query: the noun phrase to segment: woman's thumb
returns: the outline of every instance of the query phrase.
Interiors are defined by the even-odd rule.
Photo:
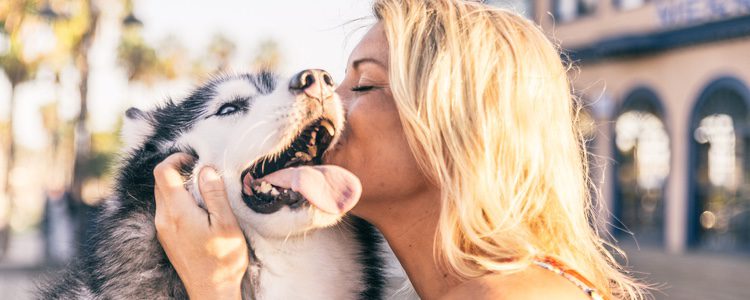
[[[210,216],[212,224],[217,222],[234,221],[235,219],[230,206],[222,179],[216,171],[216,170],[211,167],[203,167],[199,174],[199,190]]]

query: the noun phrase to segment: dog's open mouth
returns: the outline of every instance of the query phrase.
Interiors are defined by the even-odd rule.
[[[306,127],[282,153],[276,156],[263,158],[259,162],[248,168],[245,172],[250,174],[254,178],[260,178],[284,168],[306,165],[317,165],[322,163],[321,159],[324,152],[329,147],[335,133],[335,129],[330,120],[323,119],[317,121]]]
[[[242,197],[245,203],[256,212],[265,214],[272,213],[287,205],[291,208],[301,207],[307,203],[304,197],[290,188],[284,188],[272,185],[264,181],[256,180],[283,169],[304,166],[322,165],[322,156],[329,147],[336,133],[335,128],[330,120],[321,119],[306,126],[287,148],[279,154],[265,157],[242,172],[241,178],[244,187]]]

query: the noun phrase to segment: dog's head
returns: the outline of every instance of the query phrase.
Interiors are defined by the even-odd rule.
[[[159,153],[186,151],[196,155],[195,165],[190,171],[186,184],[202,205],[197,185],[197,175],[203,166],[213,166],[221,174],[230,203],[243,229],[268,238],[285,238],[303,233],[308,230],[333,225],[340,219],[343,213],[331,213],[318,208],[290,190],[278,189],[265,183],[256,186],[253,181],[283,169],[321,164],[323,154],[335,144],[343,128],[343,110],[339,97],[333,92],[334,84],[329,74],[321,70],[305,70],[289,79],[282,79],[268,72],[230,76],[216,79],[199,88],[184,100],[170,103],[150,111],[129,109],[122,135],[131,151],[153,151]]]

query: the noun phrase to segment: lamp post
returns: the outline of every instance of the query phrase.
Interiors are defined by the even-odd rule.
[[[143,25],[142,21],[135,16],[132,12],[132,11],[124,18],[122,23],[124,27],[129,28],[139,28],[143,26]]]

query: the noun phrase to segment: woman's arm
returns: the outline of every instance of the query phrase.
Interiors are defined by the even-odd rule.
[[[199,175],[199,191],[206,205],[207,211],[199,207],[190,193],[184,188],[183,179],[179,172],[180,166],[192,160],[189,155],[179,153],[169,156],[153,170],[156,181],[155,189],[156,209],[155,223],[158,238],[168,257],[184,284],[191,299],[241,299],[241,282],[249,264],[247,243],[231,210],[222,181],[216,171],[210,168],[204,168]]]

